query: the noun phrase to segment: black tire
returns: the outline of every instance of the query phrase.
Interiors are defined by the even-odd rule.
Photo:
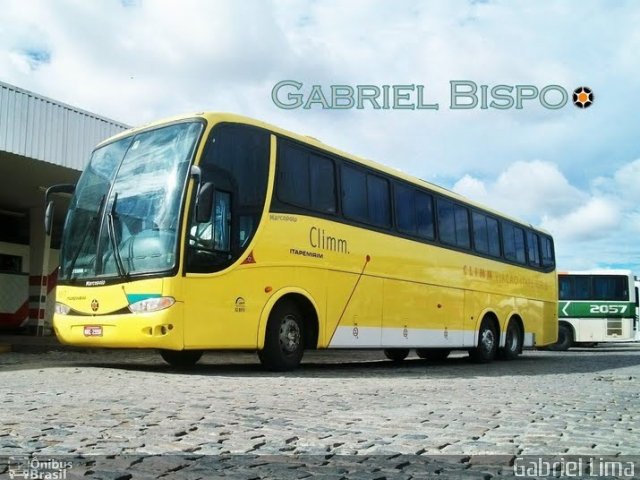
[[[499,357],[504,360],[512,360],[517,358],[522,351],[523,343],[523,337],[520,326],[517,322],[512,320],[508,325],[505,337],[505,346],[499,350]]]
[[[189,368],[194,366],[199,361],[202,356],[203,352],[199,350],[184,350],[180,351],[168,350],[161,350],[160,353],[164,361],[173,367],[182,368]]]
[[[478,339],[478,345],[469,351],[469,355],[472,361],[479,363],[489,363],[495,358],[498,350],[499,340],[498,333],[490,320],[483,320],[479,330]]]
[[[266,332],[264,349],[257,354],[264,368],[273,371],[286,371],[293,370],[298,367],[302,359],[304,352],[305,339],[304,324],[300,310],[293,302],[281,302],[271,311]]]
[[[409,354],[410,349],[396,348],[391,349],[384,349],[384,353],[387,358],[395,362],[400,362],[404,360]]]
[[[560,324],[558,328],[558,341],[547,348],[552,351],[566,351],[573,346],[574,341],[573,337],[573,333],[572,328],[565,324]]]
[[[451,350],[447,349],[435,348],[423,348],[421,349],[416,349],[416,353],[419,358],[428,360],[441,361],[446,359],[450,355]]]

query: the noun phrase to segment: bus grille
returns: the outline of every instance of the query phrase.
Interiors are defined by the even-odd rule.
[[[607,322],[607,331],[606,335],[609,336],[622,336],[622,320],[620,319],[608,319]]]

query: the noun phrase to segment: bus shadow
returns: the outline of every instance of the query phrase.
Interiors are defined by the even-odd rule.
[[[497,361],[487,364],[477,364],[470,362],[466,356],[458,355],[443,361],[431,361],[415,358],[410,358],[401,362],[394,362],[384,359],[359,359],[338,362],[327,353],[323,359],[315,357],[305,360],[297,370],[290,372],[270,372],[263,369],[256,359],[255,363],[245,359],[243,363],[221,362],[215,360],[215,353],[207,354],[200,363],[189,369],[176,368],[165,364],[160,360],[156,363],[90,362],[75,366],[113,369],[176,375],[259,377],[322,378],[396,378],[400,377],[423,378],[459,378],[528,376],[575,373],[580,374],[597,373],[616,370],[640,365],[640,346],[636,348],[615,349],[582,349],[565,352],[526,352],[515,361]]]

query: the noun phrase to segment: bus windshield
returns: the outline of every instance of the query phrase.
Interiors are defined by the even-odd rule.
[[[168,271],[175,267],[181,202],[188,171],[203,124],[199,122],[185,122],[146,131],[110,143],[94,151],[89,164],[81,176],[71,203],[65,224],[60,262],[60,281],[66,281],[115,278],[128,278],[133,275]]]

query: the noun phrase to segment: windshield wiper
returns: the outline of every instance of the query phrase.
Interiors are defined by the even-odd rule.
[[[74,281],[73,274],[73,269],[75,265],[84,244],[87,238],[89,233],[96,225],[97,220],[102,217],[102,212],[105,204],[106,196],[107,195],[103,195],[96,215],[97,216],[91,217],[82,235],[80,243],[67,269],[68,277],[70,281]]]
[[[118,193],[116,191],[110,211],[107,215],[108,224],[107,225],[107,230],[109,238],[111,242],[114,253],[114,259],[119,276],[128,279],[130,273],[126,271],[120,253],[117,239],[116,238],[114,218],[117,216],[116,211],[116,206],[118,197]]]

